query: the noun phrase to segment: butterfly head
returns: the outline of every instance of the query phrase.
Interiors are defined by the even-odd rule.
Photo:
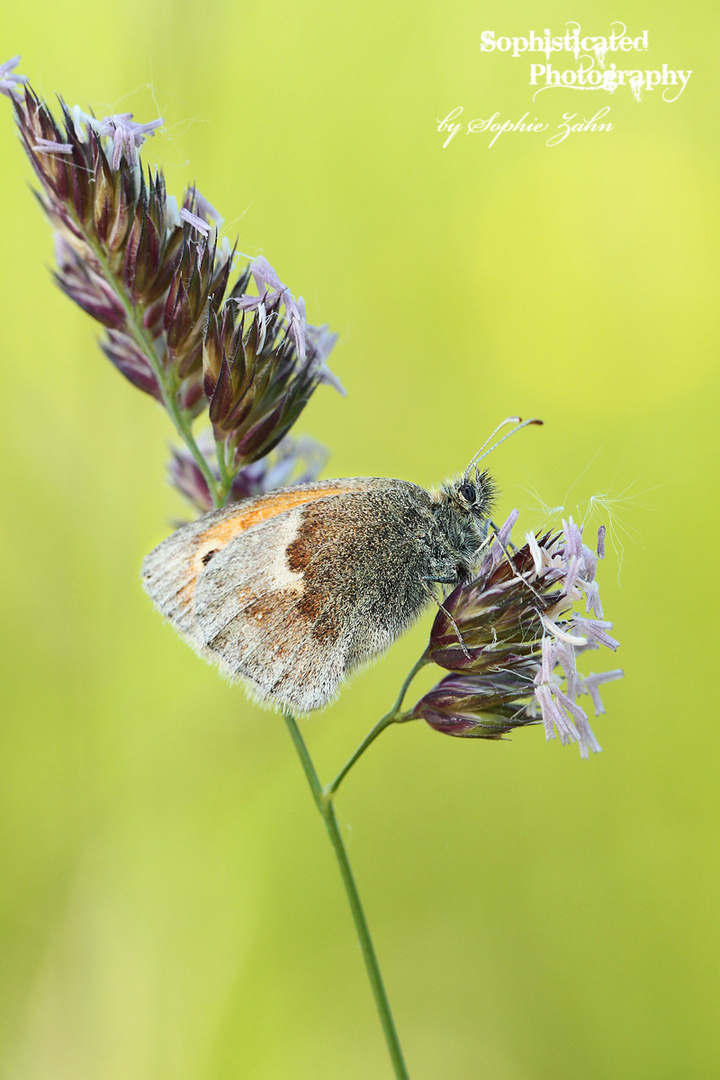
[[[434,538],[436,561],[434,580],[450,583],[459,582],[472,573],[487,535],[490,513],[495,493],[495,484],[488,473],[475,470],[445,482],[433,496],[434,506],[433,516],[436,532]]]
[[[486,471],[481,472],[475,468],[471,473],[467,472],[443,485],[440,492],[440,500],[446,502],[455,512],[479,522],[488,518],[496,493],[496,486],[490,474]]]

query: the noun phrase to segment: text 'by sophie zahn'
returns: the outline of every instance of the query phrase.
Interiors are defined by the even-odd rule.
[[[493,147],[500,137],[512,134],[546,134],[545,146],[557,146],[571,135],[578,134],[609,133],[614,127],[607,117],[611,109],[607,105],[588,117],[572,112],[564,113],[557,125],[526,112],[517,119],[503,118],[498,111],[486,118],[476,118],[464,122],[459,118],[463,112],[463,106],[457,106],[443,119],[437,119],[437,132],[444,134],[443,149],[447,148],[458,133],[463,131],[467,135],[486,135],[488,148]]]

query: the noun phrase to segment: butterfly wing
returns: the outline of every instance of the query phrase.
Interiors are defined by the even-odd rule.
[[[216,659],[231,678],[246,678],[258,695],[304,712],[320,707],[334,697],[345,674],[386,648],[423,609],[428,596],[418,573],[418,539],[427,493],[413,485],[394,480],[352,479],[287,489],[210,514],[173,534],[146,558],[143,569],[146,589],[158,608],[204,657]]]

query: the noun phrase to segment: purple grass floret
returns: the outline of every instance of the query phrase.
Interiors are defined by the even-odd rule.
[[[501,671],[488,675],[457,673],[447,676],[422,698],[411,715],[423,719],[435,730],[441,733],[466,738],[498,739],[514,728],[538,722],[525,709],[524,705],[517,706],[518,695],[526,695],[533,682],[530,667],[524,674],[520,668],[512,672]]]
[[[585,676],[581,681],[579,688],[580,692],[590,695],[596,715],[605,714],[605,709],[600,696],[598,688],[601,684],[621,678],[623,674],[622,669],[614,669],[606,672]]]
[[[131,113],[111,115],[97,122],[97,131],[100,136],[110,136],[113,142],[112,169],[117,172],[123,157],[128,165],[133,166],[138,164],[138,149],[145,141],[146,137],[154,135],[155,130],[164,124],[164,120],[160,118],[151,122],[142,124],[133,121]]]
[[[0,64],[0,93],[16,100],[22,100],[22,96],[16,87],[29,83],[27,76],[13,74],[14,69],[21,60],[19,55]]]
[[[205,237],[209,236],[211,228],[207,221],[183,207],[179,210],[179,215],[181,219],[189,224]]]
[[[74,146],[70,143],[62,143],[52,140],[42,138],[38,138],[36,145],[32,148],[39,153],[49,153],[72,154]]]
[[[605,553],[605,541],[606,527],[602,525],[598,528],[597,545],[597,556],[600,560],[604,559]]]

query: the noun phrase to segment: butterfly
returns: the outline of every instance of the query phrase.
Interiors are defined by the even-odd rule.
[[[227,677],[244,680],[256,699],[305,714],[334,700],[346,676],[386,650],[421,614],[436,596],[434,589],[453,587],[470,576],[486,539],[495,487],[490,476],[476,467],[480,451],[462,475],[432,491],[400,479],[372,478],[336,479],[287,487],[216,510],[176,530],[144,559],[142,570],[144,588],[157,608],[202,657],[216,661]]]

